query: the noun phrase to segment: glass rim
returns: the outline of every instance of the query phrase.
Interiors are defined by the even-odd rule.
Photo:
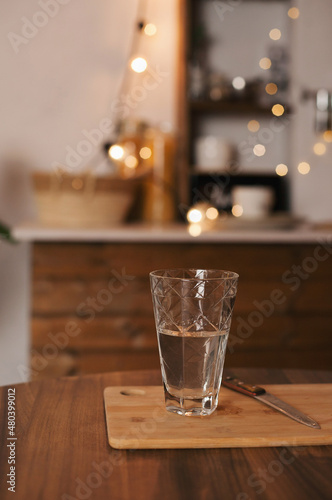
[[[149,277],[168,280],[191,281],[208,281],[229,280],[238,279],[240,275],[235,272],[226,270],[216,269],[210,269],[188,268],[165,268],[149,272]],[[220,273],[220,276],[208,277],[203,277],[201,278],[197,276],[189,277],[164,276],[160,273],[171,272],[178,272],[180,271],[204,271],[209,273],[212,272],[216,272]]]

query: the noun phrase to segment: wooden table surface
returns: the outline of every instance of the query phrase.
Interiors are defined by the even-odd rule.
[[[0,388],[1,473],[0,498],[20,500],[72,500],[76,499],[121,500],[212,500],[216,499],[229,500],[275,499],[292,500],[323,500],[332,498],[332,446],[289,447],[273,448],[204,449],[190,450],[111,450],[107,441],[103,401],[103,389],[110,385],[154,385],[161,382],[159,371],[141,371],[137,372],[121,372],[80,377],[52,379],[13,386],[16,399],[15,471],[16,493],[9,492],[7,481],[9,470],[8,458],[10,454],[7,423],[7,405],[8,387]],[[236,374],[250,382],[263,383],[313,383],[332,382],[332,372],[312,372],[306,371],[237,369]]]

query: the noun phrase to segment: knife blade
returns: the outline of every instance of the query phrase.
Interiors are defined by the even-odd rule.
[[[254,385],[248,384],[234,377],[228,376],[222,381],[222,385],[235,391],[253,398],[271,407],[276,410],[300,423],[315,429],[321,429],[320,425],[313,419],[302,412],[276,397],[272,394],[266,392],[264,388]]]

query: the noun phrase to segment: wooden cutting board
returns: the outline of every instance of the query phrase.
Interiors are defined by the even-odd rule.
[[[165,411],[163,388],[158,386],[109,387],[105,389],[104,394],[107,428],[109,444],[116,449],[199,448],[248,447],[285,446],[332,444],[332,384],[290,384],[288,385],[264,385],[267,391],[272,393],[316,420],[321,426],[320,430],[310,428],[293,420],[270,408],[258,401],[222,387],[220,392],[218,409],[210,416],[200,417],[185,417]]]

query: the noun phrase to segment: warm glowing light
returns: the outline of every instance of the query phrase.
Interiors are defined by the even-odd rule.
[[[260,144],[256,144],[253,149],[254,154],[259,157],[264,155],[266,151],[266,149],[264,145]]]
[[[310,169],[310,165],[306,162],[300,162],[297,168],[300,174],[305,175],[309,173]]]
[[[157,30],[156,26],[152,23],[148,23],[144,28],[144,33],[149,36],[152,36],[156,34]]]
[[[123,157],[124,153],[124,149],[121,146],[117,145],[112,145],[109,150],[108,153],[111,158],[115,160],[119,160]]]
[[[278,88],[276,84],[274,83],[269,83],[265,86],[265,90],[267,94],[272,95],[276,94],[276,93],[278,90]]]
[[[149,159],[151,157],[152,153],[151,149],[148,147],[142,147],[139,152],[140,157],[143,159]]]
[[[288,171],[288,169],[287,165],[281,163],[277,165],[275,170],[277,175],[282,176],[283,176],[287,175]]]
[[[232,81],[232,83],[233,87],[237,90],[241,90],[245,88],[246,83],[244,78],[240,76],[236,76]]]
[[[191,223],[197,223],[201,221],[203,216],[201,211],[197,209],[193,208],[189,210],[189,211],[187,214],[187,220]]]
[[[132,155],[128,155],[124,161],[125,165],[129,168],[136,168],[138,164],[138,161],[136,157]]]
[[[332,131],[330,130],[328,130],[323,133],[323,138],[326,142],[331,143],[332,141]]]
[[[272,64],[270,59],[266,57],[265,57],[261,59],[260,58],[259,65],[260,67],[265,70],[269,69],[271,67],[271,63]]]
[[[232,214],[236,217],[240,217],[243,213],[243,207],[241,205],[237,204],[234,204],[232,208]]]
[[[212,220],[213,220],[217,219],[219,214],[218,210],[214,207],[209,207],[206,211],[206,215],[207,219]]]
[[[299,17],[300,13],[298,8],[294,7],[293,7],[288,10],[288,16],[292,19],[297,19]]]
[[[188,227],[188,231],[191,236],[196,237],[200,235],[202,231],[200,224],[190,224]]]
[[[285,111],[283,106],[280,104],[275,104],[272,108],[272,112],[275,116],[279,116],[283,115],[284,111]]]
[[[321,143],[317,143],[313,146],[313,150],[315,154],[319,156],[324,155],[326,151],[326,147],[325,144]]]
[[[74,178],[72,181],[72,185],[73,189],[78,190],[82,189],[84,184],[82,179],[80,178]]]
[[[256,132],[258,131],[260,127],[260,123],[256,120],[250,120],[247,125],[248,130],[251,132]]]
[[[275,41],[280,39],[281,37],[281,31],[279,29],[275,28],[276,29],[272,29],[269,33],[269,35],[270,39],[275,40]]]
[[[141,73],[145,71],[147,67],[147,62],[144,58],[140,57],[136,57],[136,58],[132,60],[131,65],[132,70],[136,72],[137,73]]]

